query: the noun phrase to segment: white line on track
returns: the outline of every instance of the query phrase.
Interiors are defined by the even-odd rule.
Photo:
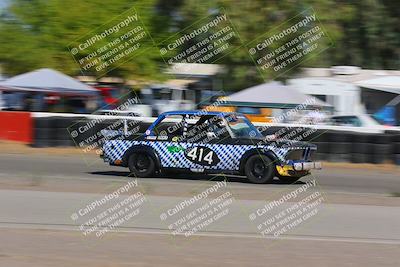
[[[228,238],[264,239],[273,240],[311,241],[332,242],[356,243],[379,244],[400,245],[400,240],[394,239],[365,238],[349,237],[320,236],[304,235],[288,235],[275,237],[273,236],[263,236],[259,234],[243,233],[215,232],[198,232],[192,235],[195,236],[205,237]],[[59,225],[44,224],[30,224],[28,223],[20,224],[0,222],[0,228],[17,229],[42,230],[67,231],[82,232],[75,226]],[[121,233],[138,234],[161,235],[184,236],[184,234],[173,234],[168,230],[148,228],[144,229],[134,228],[130,229],[110,230],[109,233]]]

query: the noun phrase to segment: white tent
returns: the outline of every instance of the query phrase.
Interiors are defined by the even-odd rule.
[[[266,107],[271,108],[293,108],[301,104],[306,105],[311,109],[316,107],[325,108],[330,108],[330,105],[313,97],[301,93],[289,86],[284,85],[279,82],[270,82],[255,86],[242,90],[227,97],[228,105],[241,106]]]
[[[15,76],[4,81],[0,81],[0,90],[19,91],[27,91],[44,92],[55,93],[65,95],[93,95],[98,93],[98,90],[76,80],[60,72],[50,69],[45,68]]]
[[[400,76],[384,76],[386,77],[381,77],[372,79],[364,80],[355,83],[355,84],[361,87],[378,90],[397,94],[400,94]]]

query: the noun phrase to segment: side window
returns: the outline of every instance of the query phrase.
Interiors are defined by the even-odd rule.
[[[224,138],[229,137],[229,133],[226,130],[226,126],[223,124],[221,119],[216,116],[202,116],[195,124],[189,125],[185,138],[187,142],[192,143],[214,143],[219,141]]]
[[[336,121],[336,125],[340,125],[338,126],[342,125],[345,125],[346,123],[346,122],[345,118],[336,118],[335,121]]]
[[[185,141],[191,143],[203,143],[206,138],[206,130],[209,124],[206,116],[191,116],[187,121],[187,128],[185,134]]]
[[[192,90],[185,90],[184,92],[183,90],[184,96],[184,100],[189,101],[195,101],[195,92]]]
[[[354,126],[359,127],[361,126],[361,122],[359,118],[352,116],[347,116],[343,117],[337,117],[332,120],[335,122],[335,125],[342,126]]]
[[[350,117],[349,122],[350,120],[350,124],[357,127],[361,127],[362,126],[361,122],[359,118],[354,116],[355,117]]]
[[[157,124],[154,128],[154,132],[156,136],[167,136],[167,139],[170,139],[175,136],[182,137],[183,133],[184,122],[183,121],[183,116],[179,115],[169,116],[165,118]]]

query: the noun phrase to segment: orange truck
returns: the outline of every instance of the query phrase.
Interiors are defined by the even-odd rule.
[[[212,104],[201,108],[204,110],[209,111],[230,112],[235,112],[240,113],[244,115],[252,122],[271,122],[272,120],[272,108],[247,107],[229,106],[225,106],[217,104]],[[224,99],[224,97],[219,97],[217,100],[222,102]]]

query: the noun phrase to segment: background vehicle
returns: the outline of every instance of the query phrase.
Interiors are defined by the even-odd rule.
[[[151,107],[152,113],[147,115],[157,116],[162,113],[167,111],[174,110],[182,110],[193,109],[195,106],[195,96],[193,91],[184,88],[178,87],[173,87],[168,85],[158,84],[154,84],[150,86],[141,90],[141,98],[142,103],[134,106],[140,106],[142,105]]]
[[[360,114],[356,115],[349,115],[333,116],[327,119],[327,122],[330,124],[340,126],[345,126],[366,127],[373,127],[382,126],[378,122],[370,116],[366,114]]]
[[[225,106],[223,106],[215,105],[217,106],[209,105],[202,108],[205,110],[211,111],[228,112],[237,112],[243,114],[252,122],[271,122],[272,120],[272,109],[268,108],[248,107]],[[221,97],[217,99],[221,101],[225,98]]]

